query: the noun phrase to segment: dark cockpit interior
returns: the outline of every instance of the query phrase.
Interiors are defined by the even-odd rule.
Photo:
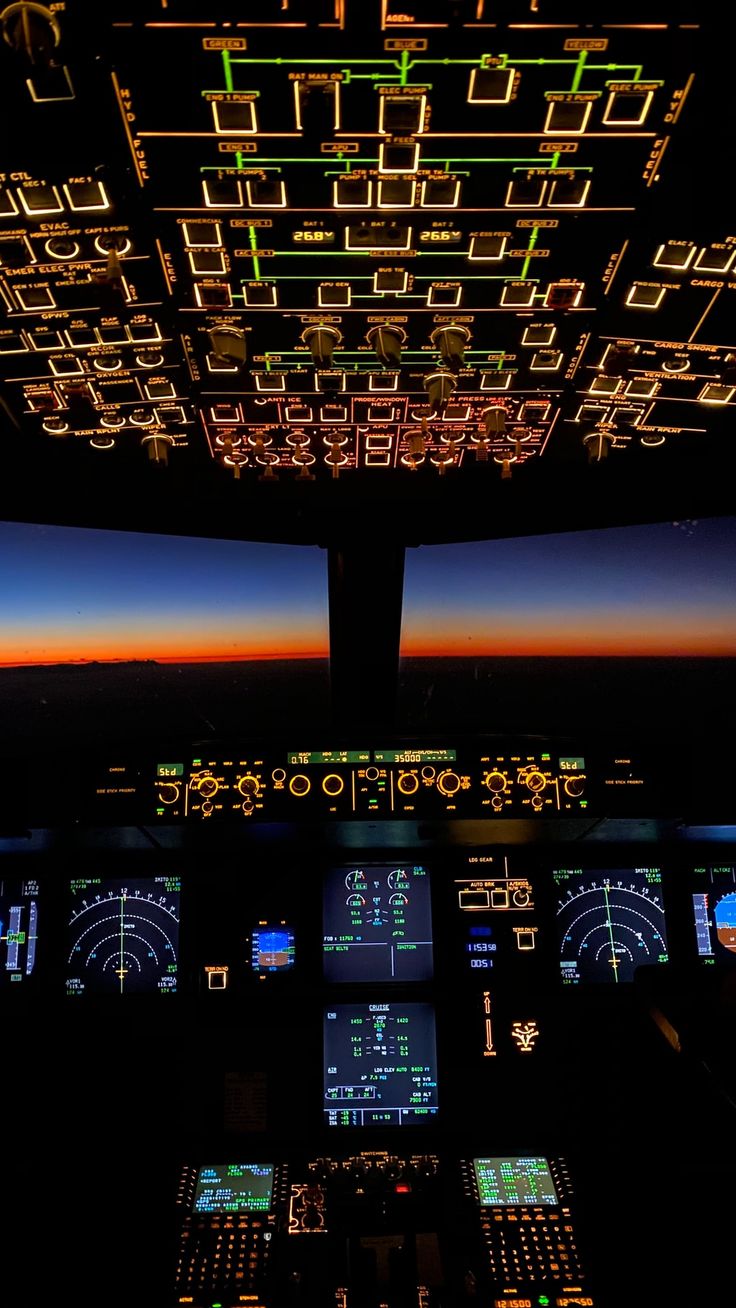
[[[733,1302],[736,1042],[736,223],[730,93],[734,17],[711,3],[550,0],[116,0],[0,3],[0,1006],[4,1029],[3,1300],[21,1308],[725,1308]]]

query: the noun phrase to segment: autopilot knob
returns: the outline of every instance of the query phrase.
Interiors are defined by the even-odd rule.
[[[507,783],[507,779],[505,775],[497,770],[493,770],[486,775],[484,779],[484,783],[488,789],[493,793],[501,793],[505,791]]]
[[[399,367],[401,360],[401,349],[407,338],[406,333],[402,327],[391,323],[375,326],[367,332],[366,339],[372,347],[380,363],[387,368]]]
[[[585,786],[585,776],[579,775],[568,776],[564,782],[564,792],[570,797],[576,798],[581,797],[584,792]]]
[[[470,339],[471,333],[466,327],[458,324],[450,324],[436,328],[430,338],[434,346],[439,350],[442,362],[453,372],[458,372],[465,362],[464,350]]]
[[[306,329],[302,334],[301,339],[310,349],[315,366],[319,368],[328,368],[332,366],[334,347],[342,341],[342,334],[338,329],[328,325],[321,324]]]
[[[453,771],[448,770],[442,772],[437,779],[437,787],[441,794],[447,797],[452,797],[459,791],[461,783],[459,776]]]
[[[219,783],[215,777],[209,776],[201,777],[198,787],[199,793],[202,798],[208,799],[214,797],[217,793],[219,789]]]
[[[259,779],[251,774],[244,774],[238,781],[237,786],[239,793],[246,797],[255,797],[259,794],[260,786]]]
[[[524,780],[526,785],[532,792],[537,793],[541,792],[547,784],[547,780],[543,773],[536,769],[531,769],[525,776]]]
[[[167,805],[175,804],[178,801],[180,793],[180,786],[176,783],[170,782],[166,782],[158,785],[158,798],[160,803]]]

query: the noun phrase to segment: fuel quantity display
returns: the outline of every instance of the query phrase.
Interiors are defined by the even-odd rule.
[[[137,879],[82,878],[71,881],[71,907],[68,924],[68,943],[66,989],[67,995],[98,994],[173,994],[177,987],[181,879],[169,876]]]
[[[618,870],[554,869],[554,879],[557,890],[557,921],[560,967],[563,984],[594,983],[628,983],[633,981],[636,967],[646,964],[667,963],[668,955],[665,915],[663,906],[661,869],[639,867]]]

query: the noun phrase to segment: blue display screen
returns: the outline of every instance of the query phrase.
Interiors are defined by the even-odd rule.
[[[251,964],[254,971],[262,975],[287,971],[294,967],[295,955],[295,943],[294,934],[290,927],[282,923],[276,924],[261,924],[253,931],[251,939]]]

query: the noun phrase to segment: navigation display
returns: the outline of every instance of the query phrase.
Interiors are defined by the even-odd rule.
[[[324,1020],[324,1117],[329,1126],[383,1126],[425,1123],[435,1116],[438,1108],[436,1039],[434,1010],[429,1004],[417,1003],[341,1004],[326,1010]]]
[[[192,1211],[199,1214],[216,1214],[268,1212],[271,1206],[274,1178],[274,1166],[261,1164],[215,1164],[199,1168]]]
[[[429,874],[426,868],[410,864],[388,864],[339,866],[328,870],[323,887],[323,967],[325,979],[332,982],[425,981],[433,976],[432,929]]]
[[[68,922],[68,945],[66,975],[66,993],[71,996],[91,995],[174,994],[177,987],[181,882],[177,876],[115,879],[96,877],[74,879],[71,883],[71,905]]]
[[[557,923],[561,979],[564,984],[595,983],[632,983],[637,966],[668,962],[668,951],[661,869],[656,867],[635,867],[624,869],[600,869],[556,868],[553,873],[557,894]]]

